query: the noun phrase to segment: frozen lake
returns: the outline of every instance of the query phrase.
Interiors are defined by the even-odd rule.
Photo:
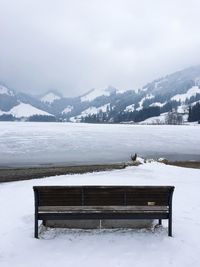
[[[123,125],[83,124],[61,123],[45,123],[23,122],[0,122],[0,166],[30,166],[48,164],[65,164],[69,165],[99,163],[109,163],[126,161],[130,158],[130,154],[137,152],[140,156],[154,158],[165,157],[171,160],[200,160],[200,126],[160,126],[132,125]]]

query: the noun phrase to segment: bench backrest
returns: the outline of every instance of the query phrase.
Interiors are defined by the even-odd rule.
[[[125,206],[170,206],[172,199],[174,188],[173,186],[34,186],[35,200],[36,206]]]

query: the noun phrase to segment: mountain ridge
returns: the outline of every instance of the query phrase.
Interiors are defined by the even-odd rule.
[[[34,110],[34,108],[41,110],[38,114],[32,114],[32,116],[37,115],[41,115],[39,120],[42,120],[42,113],[46,112],[44,116],[52,116],[57,121],[86,122],[112,123],[131,122],[140,123],[150,118],[158,117],[162,114],[175,113],[182,117],[186,121],[189,114],[189,110],[193,103],[196,105],[200,102],[200,65],[172,73],[148,83],[138,90],[129,90],[121,91],[111,86],[103,89],[92,89],[81,95],[76,97],[64,97],[57,91],[51,90],[44,94],[39,96],[33,96],[29,94],[19,92],[10,89],[4,85],[0,85],[0,120],[2,115],[12,115],[10,111],[16,106],[23,104],[30,105],[30,109]],[[28,121],[30,116],[26,116],[22,118]],[[180,110],[186,111],[181,113]]]

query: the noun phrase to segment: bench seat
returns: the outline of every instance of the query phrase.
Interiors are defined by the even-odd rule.
[[[133,213],[146,213],[151,212],[149,213],[156,212],[161,212],[168,213],[169,211],[169,207],[161,206],[43,206],[38,208],[38,212],[41,213],[77,213],[77,212],[81,213],[85,213],[89,212],[94,213],[105,213],[110,212],[114,213],[117,212],[124,213],[122,212],[128,213],[126,212]]]

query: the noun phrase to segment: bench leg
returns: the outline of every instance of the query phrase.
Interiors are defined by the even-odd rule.
[[[162,225],[162,219],[159,219],[159,223],[157,224]]]
[[[172,238],[172,217],[170,216],[168,220],[168,236],[171,236]]]
[[[37,238],[38,238],[38,219],[36,215],[35,214],[35,218],[34,231],[34,237]]]

